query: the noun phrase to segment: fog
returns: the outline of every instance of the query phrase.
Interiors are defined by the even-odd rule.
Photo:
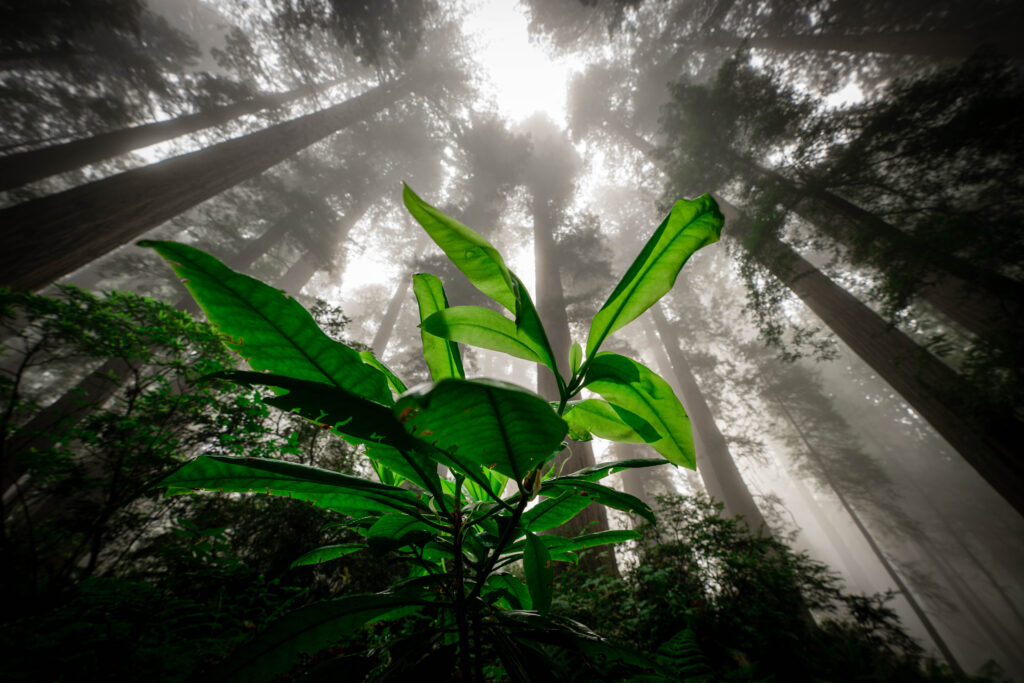
[[[1014,2],[730,2],[719,0],[419,0],[361,3],[303,0],[92,0],[32,15],[11,5],[0,63],[0,178],[5,286],[48,293],[57,282],[97,292],[132,291],[196,312],[172,272],[140,239],[171,239],[191,244],[311,305],[322,299],[349,319],[342,336],[370,348],[410,386],[430,378],[420,354],[420,320],[409,278],[422,271],[442,276],[451,305],[489,305],[426,238],[402,205],[402,184],[490,240],[532,293],[561,363],[676,198],[712,193],[727,216],[721,241],[694,254],[665,300],[610,340],[606,349],[634,355],[668,380],[693,421],[698,471],[621,480],[619,486],[648,499],[661,490],[706,491],[758,531],[787,541],[837,572],[851,593],[886,593],[908,632],[932,655],[971,674],[983,670],[1024,681],[1024,513],[1022,330],[1024,233],[1022,9]],[[467,377],[498,377],[558,399],[532,363],[466,347]],[[98,361],[38,379],[42,407],[101,365]],[[596,461],[637,456],[644,447],[592,441]],[[122,133],[161,121],[178,123],[134,140]]]

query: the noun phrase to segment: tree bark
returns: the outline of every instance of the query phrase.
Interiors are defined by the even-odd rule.
[[[243,115],[282,105],[310,95],[338,83],[336,81],[317,85],[305,85],[283,93],[262,94],[247,100],[190,114],[167,120],[102,133],[94,136],[9,155],[0,159],[0,191],[9,190],[46,177],[73,170],[138,149],[225,123]]]
[[[533,209],[536,286],[536,307],[545,329],[561,374],[565,377],[571,343],[569,326],[554,239],[557,212],[554,200],[547,197],[542,188],[533,187]],[[603,505],[591,504],[574,518],[552,532],[569,537],[608,529],[607,513]],[[557,456],[555,465],[567,473],[595,464],[593,452],[589,442],[571,442],[568,449]],[[583,556],[582,564],[591,569],[617,576],[618,572],[614,550],[610,545],[607,550],[596,556],[589,553]],[[558,400],[559,392],[557,382],[546,367],[538,366],[537,392],[549,400]]]
[[[888,383],[998,492],[1020,513],[1024,514],[1024,467],[1018,454],[1020,443],[1024,442],[1024,426],[1011,415],[996,414],[983,420],[977,407],[965,405],[954,393],[960,380],[956,373],[827,277],[790,247],[776,238],[768,237],[752,248],[753,257],[791,289],[825,324],[884,380]],[[719,198],[720,205],[736,216],[739,210]],[[738,239],[743,237],[733,232],[732,237]]]
[[[969,57],[983,46],[991,47],[1001,54],[1018,59],[1024,56],[1024,47],[1016,34],[1010,30],[1001,32],[896,31],[877,31],[854,34],[839,33],[799,34],[787,34],[772,36],[741,36],[720,30],[682,43],[685,48],[717,48],[736,49],[742,45],[779,52],[834,52],[871,53],[957,59]]]
[[[659,303],[649,309],[657,334],[648,320],[644,320],[646,333],[652,346],[658,344],[658,337],[668,355],[671,373],[662,370],[668,377],[672,377],[692,426],[697,457],[697,469],[711,498],[724,504],[726,512],[731,516],[741,518],[753,535],[771,535],[767,525],[736,465],[723,435],[719,429],[682,352],[679,348],[677,336],[666,319]]]
[[[244,180],[251,178],[308,146],[357,121],[368,118],[412,92],[414,79],[405,77],[328,108],[214,146],[11,207],[0,212],[6,249],[0,258],[1,283],[16,289],[37,289]]]
[[[403,273],[385,312],[379,327],[372,342],[371,347],[374,354],[378,359],[382,358],[384,352],[391,337],[399,314],[406,297],[410,282],[408,273]]]
[[[1023,313],[1024,284],[999,274],[987,271],[949,254],[937,252],[927,244],[850,201],[826,189],[798,183],[780,173],[733,153],[732,157],[751,174],[779,186],[795,200],[794,211],[827,235],[853,249],[856,258],[856,242],[867,236],[872,241],[907,255],[909,260],[915,260],[925,253],[934,265],[925,270],[917,294],[953,320],[975,334],[987,336],[1005,329],[1008,320],[1016,320]]]

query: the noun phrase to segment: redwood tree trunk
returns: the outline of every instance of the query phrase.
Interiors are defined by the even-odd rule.
[[[752,47],[781,52],[807,52],[812,51],[892,54],[897,55],[912,55],[939,58],[965,58],[971,56],[980,46],[990,46],[1002,54],[1016,58],[1024,57],[1024,48],[1019,38],[1012,31],[979,33],[973,32],[925,31],[874,31],[857,34],[843,33],[823,33],[807,35],[789,34],[770,36],[744,36],[720,31],[684,44],[685,47],[710,47],[736,49],[745,43]]]
[[[92,137],[65,142],[0,158],[0,191],[11,189],[49,176],[73,170],[144,147],[225,123],[242,115],[281,105],[317,92],[336,83],[332,82],[318,85],[305,85],[283,93],[263,94],[247,100],[182,116],[169,120],[140,125],[99,134]]]
[[[740,516],[754,535],[770,533],[760,512],[730,453],[727,442],[718,427],[678,344],[678,336],[667,321],[659,304],[648,310],[657,330],[657,336],[646,319],[645,325],[648,338],[652,346],[658,344],[658,337],[667,354],[671,367],[671,374],[665,372],[667,376],[675,378],[675,387],[680,391],[680,399],[690,420],[694,438],[697,457],[697,469],[711,498],[724,504],[727,513],[732,516]]]
[[[81,266],[242,181],[255,176],[315,142],[351,124],[367,118],[400,100],[413,90],[413,79],[405,77],[323,110],[200,150],[3,210],[0,215],[6,249],[0,257],[1,283],[16,289],[38,289]]]
[[[856,242],[868,236],[873,242],[907,255],[909,260],[914,260],[925,254],[934,265],[923,273],[923,281],[917,292],[921,298],[965,328],[978,335],[989,335],[1006,328],[1007,322],[1024,313],[1021,309],[1024,298],[1024,284],[999,274],[987,271],[944,252],[937,252],[929,245],[852,202],[826,189],[799,184],[778,172],[733,154],[734,159],[751,173],[780,187],[795,200],[794,211],[829,236],[856,251]]]
[[[822,273],[786,244],[775,238],[767,238],[754,248],[753,256],[797,295],[826,325],[882,378],[887,382],[997,491],[1020,512],[1024,515],[1024,467],[1019,456],[1020,444],[1024,442],[1024,426],[1010,415],[983,416],[977,407],[965,405],[954,392],[960,380],[955,372]],[[724,208],[735,214],[736,208],[721,200]]]
[[[545,196],[543,189],[534,187],[533,205],[536,287],[536,307],[546,331],[560,371],[565,377],[571,343],[569,326],[554,239],[557,210],[554,201]],[[559,535],[572,536],[609,529],[604,506],[592,504],[567,523],[553,531]],[[590,443],[569,441],[569,448],[556,458],[556,467],[562,467],[564,472],[572,472],[595,463]],[[537,391],[548,400],[557,400],[559,396],[557,383],[548,368],[538,365]],[[583,564],[614,575],[618,574],[614,551],[610,545],[604,554],[596,558],[590,554],[584,556]]]
[[[379,360],[384,352],[391,337],[399,314],[409,288],[410,278],[408,273],[402,273],[393,295],[390,300],[379,327],[372,342],[371,347],[374,354]]]

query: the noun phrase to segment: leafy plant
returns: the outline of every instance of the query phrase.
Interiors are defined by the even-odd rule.
[[[428,670],[451,657],[462,680],[483,680],[485,648],[496,655],[511,678],[528,681],[552,644],[585,654],[631,659],[580,624],[548,613],[552,598],[552,561],[575,562],[582,550],[637,537],[633,531],[608,531],[567,538],[539,533],[561,526],[593,502],[655,520],[646,503],[599,482],[618,470],[671,463],[693,468],[695,463],[689,420],[666,382],[635,360],[598,350],[606,338],[642,314],[670,289],[681,267],[697,249],[718,239],[723,218],[710,196],[677,202],[593,320],[585,347],[572,345],[570,377],[560,376],[555,355],[529,293],[493,246],[472,230],[430,206],[406,186],[403,197],[408,210],[475,287],[506,309],[512,318],[478,306],[449,307],[440,279],[426,273],[414,276],[426,361],[434,381],[410,389],[369,352],[360,353],[324,334],[307,311],[281,291],[233,271],[209,255],[183,244],[144,242],[166,258],[231,347],[247,360],[253,371],[220,371],[216,377],[273,390],[266,403],[301,415],[364,449],[377,481],[277,460],[204,455],[159,482],[172,494],[200,489],[228,492],[259,492],[296,498],[340,514],[340,523],[360,533],[361,542],[314,549],[296,560],[297,564],[321,563],[358,551],[393,551],[410,559],[413,573],[381,593],[353,595],[301,608],[272,625],[221,664],[217,677],[266,681],[290,669],[301,653],[314,654],[373,621],[427,622],[427,636],[392,643],[390,665],[394,671]],[[510,383],[464,377],[459,348],[461,342],[535,361],[553,372],[560,390],[555,403]],[[568,435],[581,440],[593,435],[649,444],[665,458],[602,463],[567,474],[552,465]],[[507,569],[521,560],[526,582]],[[602,397],[575,401],[584,387]]]

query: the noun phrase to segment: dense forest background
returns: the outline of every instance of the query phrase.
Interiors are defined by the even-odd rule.
[[[758,680],[1024,679],[1024,309],[1024,47],[1024,6],[1011,0],[885,2],[881,0],[377,0],[4,0],[0,5],[0,303],[0,423],[3,679],[55,681],[97,670],[116,679],[184,680],[210,666],[292,606],[343,593],[381,590],[405,570],[394,555],[351,555],[323,566],[290,567],[305,551],[352,534],[312,507],[270,496],[164,496],[151,485],[183,461],[203,453],[266,456],[367,474],[360,452],[296,417],[266,407],[258,392],[202,378],[237,363],[169,268],[138,239],[171,239],[191,244],[299,299],[331,336],[373,353],[413,384],[427,379],[410,276],[423,271],[444,277],[451,302],[488,305],[421,235],[401,204],[401,182],[496,244],[531,291],[561,359],[676,198],[712,193],[727,216],[721,242],[694,255],[670,294],[613,342],[668,379],[692,421],[698,469],[653,468],[621,473],[615,485],[658,506],[664,521],[633,546],[591,556],[559,577],[564,612],[650,653],[685,625],[704,654],[698,674]],[[558,398],[533,365],[466,347],[467,375],[504,379]],[[601,461],[648,455],[647,447],[594,440],[579,456]],[[794,643],[808,609],[818,628],[837,636],[824,654]],[[589,529],[633,527],[637,520],[594,514]],[[774,604],[794,584],[804,596]],[[359,644],[372,652],[379,628]],[[382,663],[365,657],[367,676]],[[793,636],[781,646],[767,632]]]

